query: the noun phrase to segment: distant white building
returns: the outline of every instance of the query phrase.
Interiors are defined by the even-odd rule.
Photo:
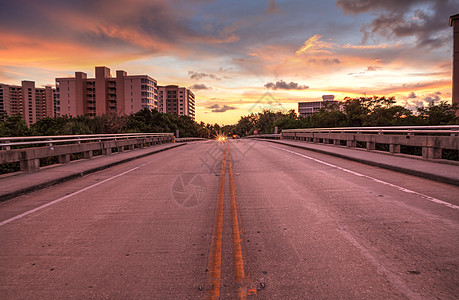
[[[317,112],[323,107],[327,105],[337,104],[341,102],[334,100],[334,95],[323,95],[322,97],[323,101],[305,102],[299,102],[298,105],[298,110],[299,114],[301,117],[305,117]]]
[[[181,116],[190,116],[194,121],[195,117],[195,96],[192,91],[184,87],[180,87],[176,85],[168,85],[166,86],[158,86],[158,111],[165,113],[170,113],[175,114]]]

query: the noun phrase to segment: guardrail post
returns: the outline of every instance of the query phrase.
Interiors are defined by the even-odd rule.
[[[356,147],[356,142],[357,141],[348,139],[346,142],[346,146],[349,147]]]
[[[21,160],[20,163],[20,169],[21,171],[30,172],[34,172],[39,170],[40,162],[39,164],[39,159],[29,159],[27,160]]]
[[[393,154],[396,153],[400,153],[401,145],[400,145],[395,137],[392,137],[390,140],[389,148],[389,152]]]
[[[398,144],[390,144],[389,147],[389,152],[392,153],[400,153],[400,145]]]
[[[1,150],[11,150],[11,146],[3,146]],[[11,141],[7,140],[3,142],[6,144],[10,142]]]
[[[32,152],[26,150],[21,153],[20,166],[20,170],[22,171],[31,173],[32,172],[38,171],[40,166],[40,160],[37,158],[29,157],[32,156]]]
[[[64,155],[59,155],[58,158],[58,162],[61,164],[69,164],[70,162],[70,154],[62,154]]]
[[[112,151],[111,147],[107,147],[109,148],[103,148],[102,151],[102,155],[109,155],[113,152]]]
[[[86,150],[83,154],[85,159],[91,159],[93,156],[93,151],[91,150],[87,151]]]
[[[375,150],[375,142],[369,141],[367,141],[366,144],[366,149],[369,150]]]
[[[438,139],[436,137],[432,136],[433,137],[426,137],[426,145],[422,147],[422,157],[425,159],[441,159],[442,155],[442,149],[438,147],[437,148],[437,143]]]

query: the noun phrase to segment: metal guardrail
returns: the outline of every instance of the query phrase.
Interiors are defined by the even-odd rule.
[[[443,126],[395,126],[373,127],[348,127],[326,128],[318,128],[296,129],[291,129],[283,130],[282,133],[301,133],[305,132],[318,133],[376,133],[380,134],[389,133],[412,134],[426,134],[459,135],[459,125],[447,125]]]
[[[162,144],[176,142],[173,133],[134,133],[132,134],[116,134],[94,135],[54,136],[9,137],[0,138],[0,164],[20,162],[20,171],[32,172],[38,171],[40,167],[40,159],[52,157],[57,157],[57,162],[66,164],[70,162],[72,154],[80,154],[81,158],[89,159],[93,157],[94,151],[98,151],[103,155],[110,155],[113,151],[120,152]]]
[[[336,128],[327,128],[295,129],[283,130],[281,134],[282,139],[298,140],[307,142],[329,144],[357,148],[365,148],[371,151],[377,150],[377,148],[386,148],[389,153],[394,154],[401,153],[401,147],[414,147],[421,148],[422,157],[425,159],[442,159],[443,155],[445,151],[459,151],[459,125],[453,125],[449,126],[414,126],[380,127],[358,127]]]
[[[256,135],[247,136],[244,138],[257,138],[274,139],[281,139],[281,134],[258,134]]]
[[[110,134],[76,135],[50,136],[37,136],[15,137],[0,137],[0,150],[9,150],[13,147],[19,146],[22,148],[27,148],[23,146],[31,146],[44,145],[51,146],[56,144],[60,144],[64,143],[69,144],[73,143],[75,144],[79,144],[83,142],[97,141],[99,142],[109,140],[116,140],[146,138],[164,136],[173,136],[173,133],[132,133],[128,134]]]
[[[189,138],[185,137],[186,138],[175,138],[175,142],[178,143],[183,143],[196,141],[200,141],[207,140],[206,138],[188,137]]]

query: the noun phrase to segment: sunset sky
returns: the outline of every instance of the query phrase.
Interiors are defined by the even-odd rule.
[[[210,123],[233,124],[242,116],[265,108],[297,110],[297,102],[320,100],[323,94],[334,94],[336,99],[341,100],[345,97],[372,96],[395,96],[399,103],[408,107],[422,106],[428,101],[451,100],[452,46],[452,28],[448,26],[449,16],[459,13],[459,0],[250,0],[181,0],[81,0],[77,1],[53,0],[3,0],[0,10],[0,83],[20,84],[21,80],[34,80],[38,86],[54,83],[56,77],[73,76],[75,71],[83,71],[94,77],[94,66],[108,66],[113,73],[120,68],[131,74],[146,74],[156,79],[160,85],[175,84],[191,88],[196,96],[196,120]]]

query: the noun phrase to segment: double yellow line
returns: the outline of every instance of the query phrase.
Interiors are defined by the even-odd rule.
[[[229,183],[231,203],[232,227],[233,255],[235,277],[235,281],[238,287],[238,299],[246,299],[247,291],[243,285],[245,276],[244,271],[244,266],[239,227],[239,223],[238,210],[236,198],[237,197],[236,186],[228,142],[226,142],[224,150],[220,174],[220,178],[218,198],[214,232],[212,242],[212,246],[209,265],[211,288],[209,295],[209,299],[217,299],[220,297],[221,275],[222,240],[223,226],[223,219],[225,188],[225,178],[227,166],[228,166]]]

